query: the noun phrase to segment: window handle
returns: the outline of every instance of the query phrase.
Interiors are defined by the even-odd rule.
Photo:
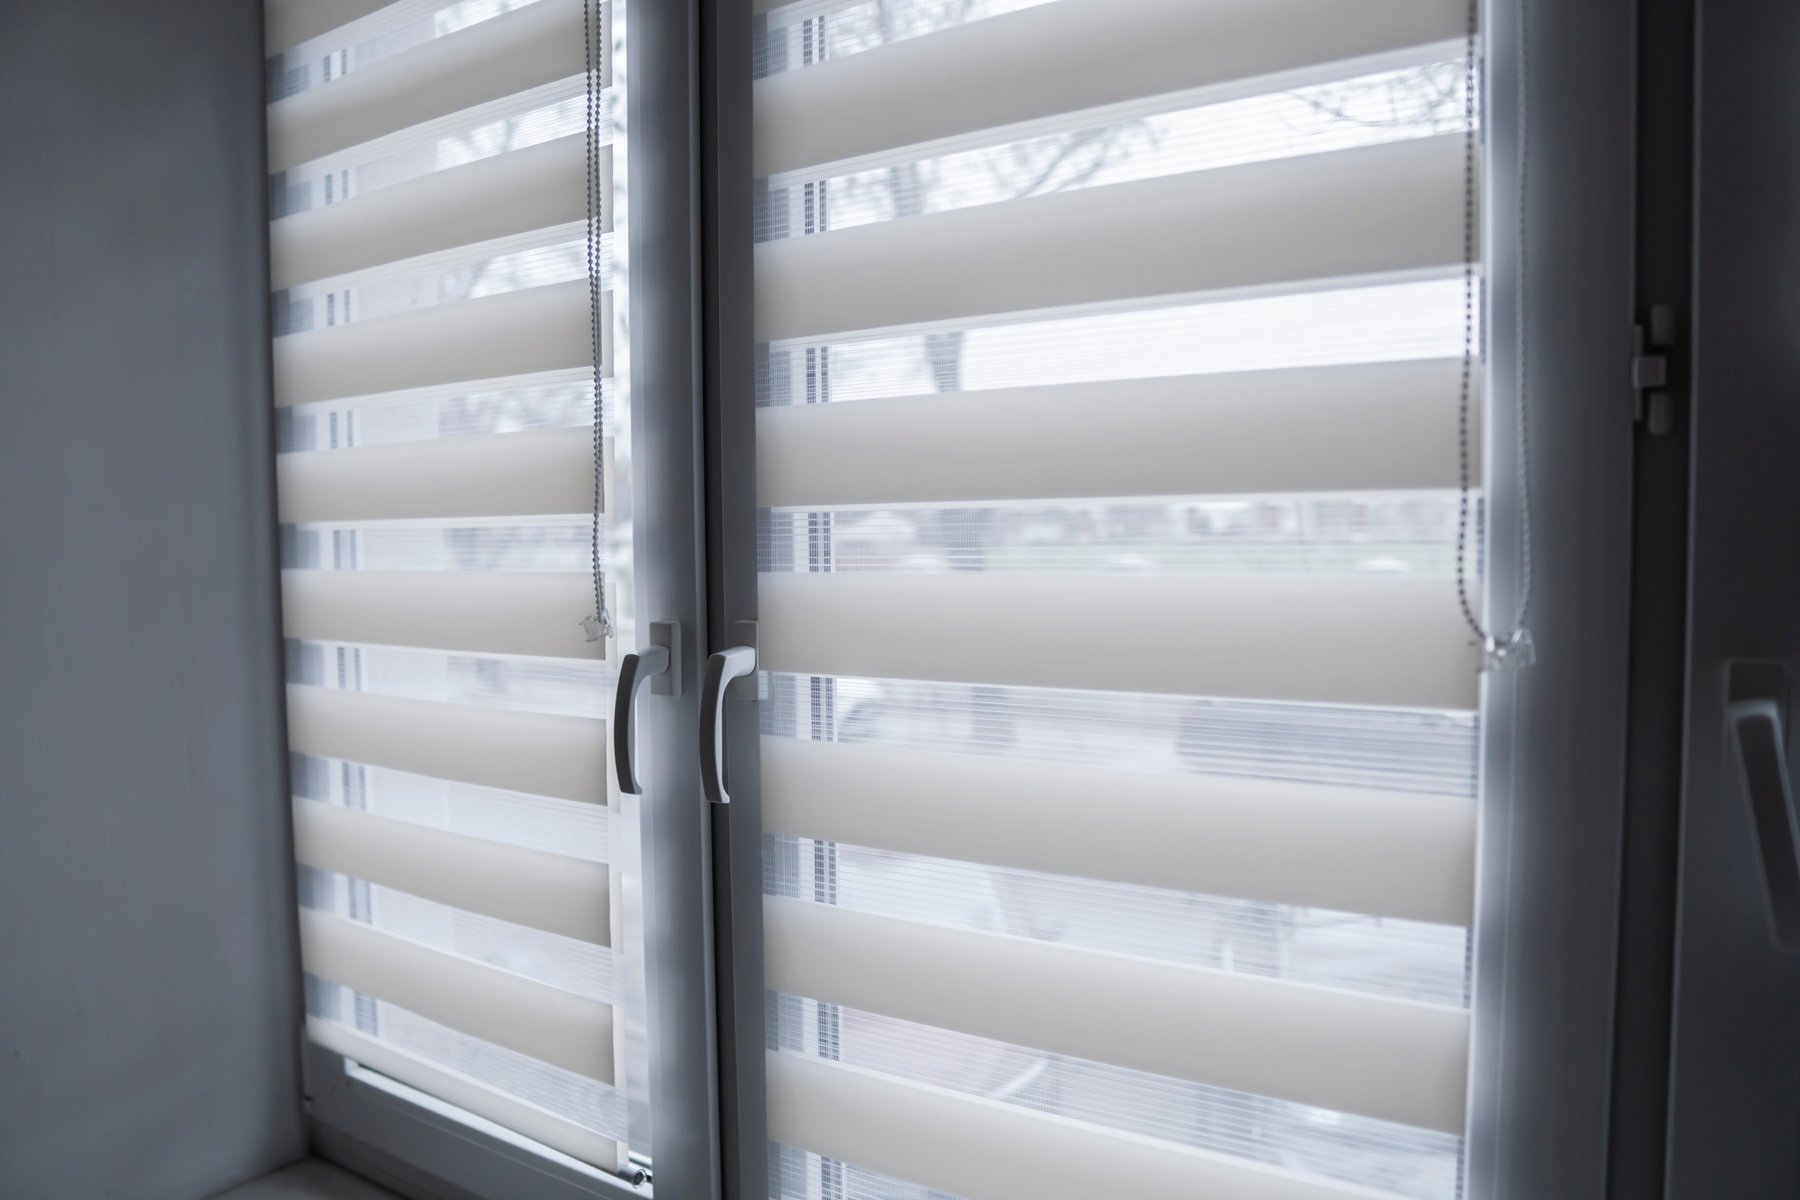
[[[1786,754],[1785,720],[1780,702],[1766,694],[1732,699],[1726,708],[1738,765],[1750,802],[1778,944],[1787,948],[1800,947],[1800,814],[1796,813]]]
[[[756,670],[757,654],[753,645],[738,645],[711,654],[707,661],[701,695],[700,724],[700,767],[703,794],[710,803],[724,805],[730,802],[724,779],[724,699],[727,688],[732,681],[752,674]]]
[[[621,794],[641,794],[642,786],[634,765],[637,694],[644,683],[655,680],[654,690],[660,694],[677,694],[679,669],[677,627],[673,622],[657,622],[650,625],[650,645],[621,659],[615,695],[612,725],[613,753],[618,788]]]

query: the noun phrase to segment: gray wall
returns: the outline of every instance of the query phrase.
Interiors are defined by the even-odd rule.
[[[299,1016],[283,769],[270,507],[260,8],[256,0],[62,0],[0,4],[0,566],[0,1197],[203,1197],[298,1156],[303,1146],[295,1039]]]

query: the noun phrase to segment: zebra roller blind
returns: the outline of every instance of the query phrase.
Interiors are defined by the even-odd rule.
[[[1461,1193],[1474,892],[1477,647],[1461,620],[1454,585],[1465,308],[1465,67],[1471,20],[1465,0],[805,0],[756,6],[754,137],[762,746],[771,1193],[787,1200],[1092,1200],[1342,1200],[1383,1195],[1452,1200]]]
[[[612,351],[627,280],[613,250],[624,226],[615,54],[624,46],[622,0],[269,0],[271,227],[288,705],[309,1039],[355,1065],[608,1171],[628,1166],[626,997],[633,937],[620,900],[637,860],[609,791],[604,714],[617,644],[588,639],[580,621],[594,610],[596,546],[615,598],[630,597],[630,517],[613,503],[615,479],[630,469],[610,435],[628,427],[627,381]],[[597,259],[589,261],[589,196],[599,204]]]

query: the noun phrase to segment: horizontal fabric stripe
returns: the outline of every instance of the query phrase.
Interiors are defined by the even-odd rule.
[[[590,426],[561,429],[471,435],[367,447],[286,453],[277,457],[278,510],[283,522],[344,522],[390,519],[440,519],[579,514],[591,511],[593,487],[593,434]]]
[[[582,135],[571,135],[453,167],[362,194],[351,199],[294,213],[270,222],[272,290],[418,256],[584,219],[586,215],[586,151]],[[612,213],[611,145],[601,146],[602,212],[608,229]]]
[[[286,406],[415,388],[582,367],[593,364],[593,326],[587,281],[577,280],[419,308],[394,315],[284,335],[272,342],[276,404]],[[603,364],[611,365],[611,293],[604,293],[601,320]]]
[[[962,930],[765,895],[765,983],[771,989],[1051,1052],[1430,1129],[1460,1133],[1464,1120],[1469,1024],[1467,1011],[999,935]]]
[[[264,0],[265,45],[267,53],[273,55],[386,7],[393,0]]]
[[[1038,573],[766,573],[759,576],[760,666],[766,671],[1416,708],[1473,709],[1477,700],[1478,650],[1462,624],[1452,584],[1448,580],[1206,575],[1157,576]]]
[[[1460,360],[1426,360],[1053,385],[762,408],[756,417],[758,503],[765,506],[818,508],[867,504],[1456,488]]]
[[[779,341],[1168,295],[1314,287],[1350,280],[1440,274],[1462,269],[1464,150],[1461,135],[1442,135],[1049,194],[762,243],[756,247],[755,322],[757,340]]]
[[[1468,799],[1234,777],[1142,773],[1041,764],[1024,758],[998,758],[764,736],[761,749],[763,827],[768,832],[1011,868],[1466,927],[1472,920],[1476,810]]]
[[[289,746],[293,752],[344,760],[460,782],[568,800],[604,804],[608,797],[607,746],[604,722],[596,719],[447,703],[289,683],[286,690]]]
[[[1467,9],[1456,0],[1120,0],[1059,0],[1054,3],[976,21],[761,79],[754,86],[753,167],[759,177],[817,167],[1023,122],[1170,93],[1207,88],[1217,100],[1285,89],[1358,72],[1351,61],[1460,38],[1466,33]]]
[[[587,641],[580,622],[593,608],[591,576],[578,572],[284,570],[282,576],[284,635],[298,639],[416,647],[458,653],[604,659],[606,640]]]
[[[972,1200],[1092,1200],[1099,1196],[1145,1200],[1383,1200],[1387,1194],[1105,1128],[790,1053],[769,1052],[767,1062],[769,1135],[771,1140]]]
[[[334,80],[276,101],[268,106],[268,170],[276,172],[428,120],[581,73],[585,70],[581,31],[584,0],[539,0],[432,40]]]
[[[612,1006],[466,959],[444,953],[360,923],[304,907],[300,911],[302,962],[307,972],[409,1010],[438,1023],[606,1084],[614,1082]]]
[[[605,865],[478,838],[312,800],[295,799],[293,810],[297,861],[469,911],[604,946],[611,945],[609,873]]]
[[[461,1072],[436,1064],[387,1042],[367,1036],[339,1022],[307,1016],[306,1030],[309,1041],[400,1083],[433,1096],[575,1158],[609,1169],[618,1163],[618,1143],[603,1134],[580,1126],[536,1105],[511,1096]]]

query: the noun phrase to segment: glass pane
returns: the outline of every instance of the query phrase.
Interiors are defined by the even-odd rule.
[[[592,261],[598,291],[610,299],[613,356],[602,382],[586,367],[339,398],[277,409],[277,451],[322,453],[484,435],[599,426],[610,447],[607,509],[597,527],[589,511],[518,516],[284,524],[280,565],[290,572],[560,572],[586,577],[597,549],[618,634],[604,661],[448,653],[435,649],[292,640],[285,647],[290,684],[468,706],[487,712],[605,718],[622,654],[636,646],[633,565],[629,239],[629,145],[625,127],[628,0],[608,0],[611,83],[596,95],[597,148],[611,153],[612,210]],[[296,796],[432,830],[609,867],[611,944],[600,945],[462,909],[376,882],[302,864],[302,905],[614,1010],[614,1079],[588,1078],[322,978],[307,977],[307,1012],[579,1128],[579,1145],[603,1146],[590,1165],[616,1172],[649,1153],[648,1111],[628,1100],[645,1089],[642,930],[636,923],[641,857],[635,827],[608,793],[579,802],[437,778],[345,759],[295,753],[291,770]],[[276,338],[374,321],[411,310],[588,279],[587,222],[575,221],[297,283],[272,297]],[[427,121],[279,173],[271,179],[271,220],[367,198],[383,189],[559,138],[584,136],[588,117],[586,82],[579,74]],[[483,27],[535,0],[403,0],[274,57],[271,100],[388,68],[397,57],[454,34],[478,39]],[[604,765],[608,749],[598,723],[591,752]]]
[[[1468,813],[1476,793],[1476,712],[1278,702],[1253,696],[1167,695],[763,672],[760,681],[762,736],[980,759],[983,767],[1067,764],[1111,773],[1082,829],[1096,841],[1109,838],[1105,795],[1162,775],[1329,785],[1345,804],[1400,793]],[[1068,384],[1460,357],[1467,320],[1481,321],[1478,281],[1471,296],[1456,269],[1317,280],[1216,295],[1144,295],[1123,301],[761,343],[756,367],[759,409],[883,400],[890,420],[912,399]],[[1442,489],[1094,498],[1054,491],[1032,500],[761,509],[757,562],[763,576],[858,572],[930,577],[997,572],[1054,582],[1067,576],[1380,577],[1441,585],[1455,575],[1461,496]],[[938,213],[1072,191],[1089,192],[1099,218],[1109,189],[1176,173],[1196,179],[1243,164],[1459,133],[1464,129],[1466,61],[1433,45],[1356,63],[1300,88],[1247,84],[1229,96],[1172,93],[880,155],[874,165],[794,171],[758,181],[754,234],[761,244],[909,221],[922,232]],[[1471,933],[1455,926],[1002,867],[981,860],[770,833],[764,837],[764,895],[791,901],[1395,1002],[1468,1009]],[[1461,1195],[1462,1136],[1077,1058],[793,994],[767,994],[767,1048],[1075,1122],[1393,1196],[1454,1200]],[[805,0],[772,9],[759,33],[753,66],[760,77],[807,69],[908,39],[925,55],[935,33],[1033,4]],[[785,1200],[962,1200],[937,1186],[923,1145],[918,1177],[885,1174],[803,1145],[770,1144],[770,1194]],[[1111,614],[1094,610],[1068,637],[1103,641]],[[1132,1193],[1130,1167],[1120,1167],[1118,1195]]]

